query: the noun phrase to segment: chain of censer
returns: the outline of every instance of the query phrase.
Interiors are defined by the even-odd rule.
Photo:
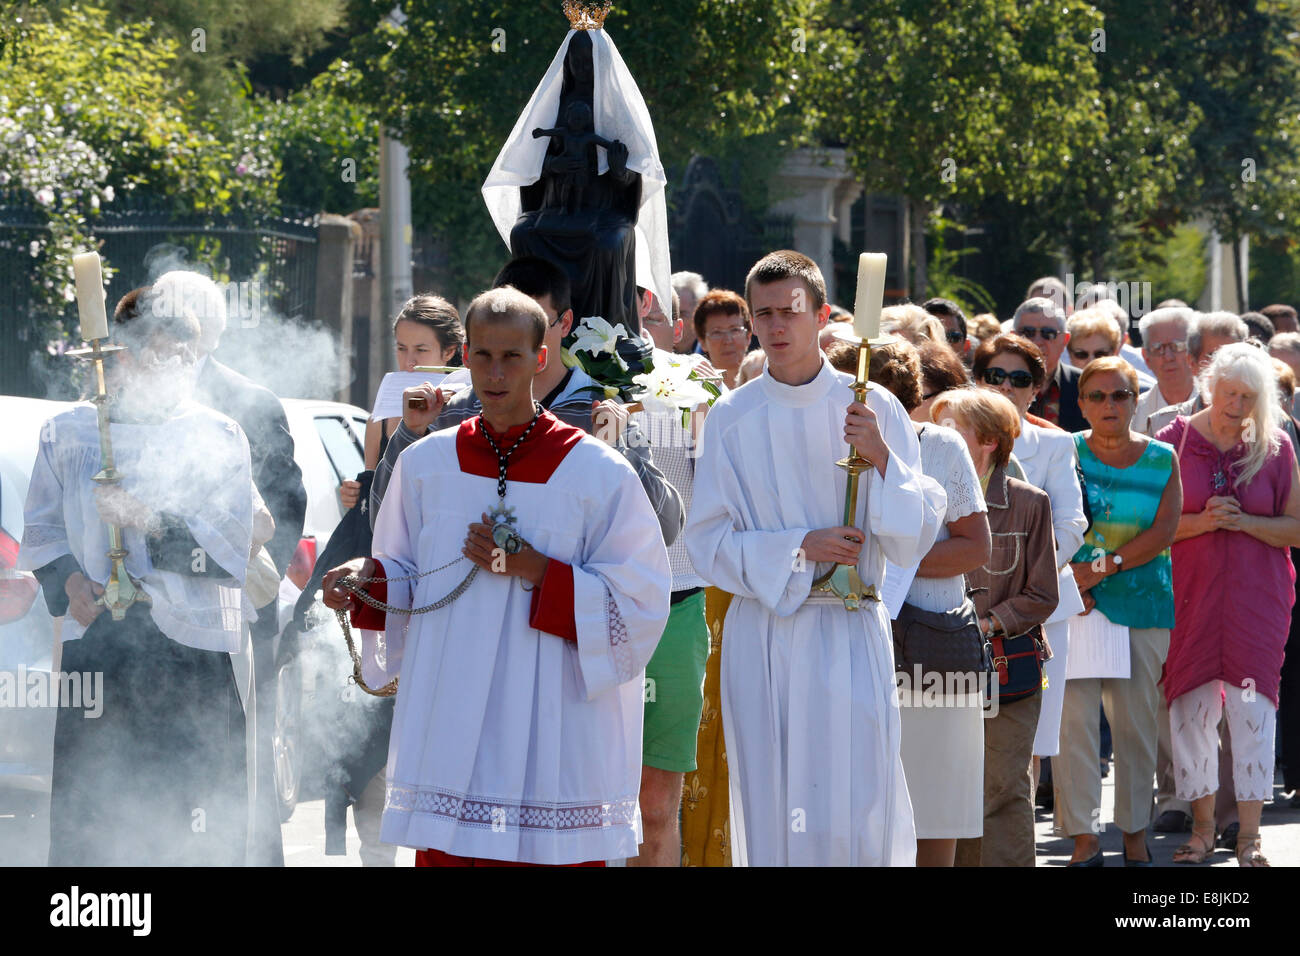
[[[366,584],[410,581],[437,573],[467,559],[463,556],[430,571],[398,578],[360,578],[348,574],[338,581],[338,585],[346,589],[370,607],[390,613],[413,615],[438,610],[451,604],[467,590],[479,571],[478,565],[474,565],[459,585],[441,599],[423,607],[410,609],[401,608],[376,600],[363,589]],[[336,615],[345,639],[353,666],[353,681],[365,692],[374,696],[387,697],[395,695],[399,678],[394,678],[382,687],[376,690],[367,685],[362,676],[360,655],[356,648],[345,608],[336,609]],[[497,455],[499,464],[498,494],[504,500],[507,463],[510,456],[527,437],[540,418],[542,407],[534,402],[534,418],[517,440],[503,453],[485,427],[482,432]]]

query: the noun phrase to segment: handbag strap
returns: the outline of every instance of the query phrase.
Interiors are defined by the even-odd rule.
[[[999,676],[999,685],[1006,685],[1009,681],[1009,666],[1005,651],[1003,639],[1001,636],[994,636],[989,639],[992,647],[992,663]]]

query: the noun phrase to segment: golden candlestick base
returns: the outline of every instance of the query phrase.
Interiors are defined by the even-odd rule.
[[[125,350],[124,346],[104,345],[96,338],[89,347],[68,351],[67,355],[92,362],[95,368],[97,391],[91,400],[96,406],[103,468],[91,479],[102,484],[118,484],[122,479],[122,474],[116,470],[112,451],[103,361],[104,356]],[[107,554],[111,562],[110,577],[101,596],[96,602],[109,610],[113,620],[123,620],[127,610],[133,603],[152,604],[149,596],[138,587],[126,570],[124,560],[128,552],[123,543],[121,529],[113,524],[107,524],[110,546]]]
[[[842,600],[846,610],[858,611],[863,601],[880,601],[875,585],[866,585],[861,581],[856,565],[836,564],[825,574],[813,581],[812,589],[831,593]],[[859,475],[875,465],[857,452],[856,448],[850,444],[848,456],[835,463],[848,473],[843,525],[856,527],[856,511]],[[870,356],[872,345],[880,346],[895,341],[895,336],[883,336],[869,340],[845,333],[836,337],[858,345],[857,378],[853,385],[855,400],[863,404],[869,389],[873,387],[869,381]]]

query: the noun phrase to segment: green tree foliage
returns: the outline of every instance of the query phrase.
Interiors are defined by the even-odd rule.
[[[169,199],[176,214],[203,215],[274,209],[278,167],[251,127],[217,130],[194,119],[192,99],[169,74],[177,45],[154,38],[149,23],[111,25],[104,9],[75,5],[56,15],[33,16],[27,30],[0,61],[0,185],[30,198],[47,219],[48,233],[31,245],[38,288],[49,322],[73,299],[70,257],[75,250],[92,247],[96,217],[106,205],[137,189]]]
[[[1073,150],[1068,172],[1042,194],[1028,215],[1042,224],[1042,230],[1064,254],[1077,275],[1101,278],[1138,264],[1122,250],[1164,241],[1176,221],[1169,211],[1192,182],[1189,131],[1201,120],[1197,109],[1180,97],[1176,81],[1162,62],[1160,48],[1179,13],[1165,3],[1142,0],[1109,0],[1099,5],[1103,18],[1100,34],[1092,34],[1086,51],[1096,68],[1096,87],[1090,106],[1102,127]]]
[[[358,208],[378,205],[378,147],[379,125],[373,110],[332,92],[328,74],[309,87],[294,93],[281,102],[259,98],[252,103],[253,122],[266,140],[266,149],[279,158],[281,173],[277,197],[285,208],[304,211],[347,214]]]
[[[1048,0],[983,0],[937,5],[921,0],[828,0],[826,20],[830,25],[829,46],[836,51],[825,71],[815,75],[808,94],[826,116],[826,128],[848,147],[869,191],[902,195],[908,199],[913,223],[924,226],[940,202],[974,204],[990,194],[1030,204],[1074,173],[1072,166],[1083,144],[1100,139],[1105,131],[1094,102],[1098,74],[1088,51],[1091,32],[1102,24],[1094,8]],[[914,296],[924,295],[927,286],[924,233],[913,227]]]
[[[184,88],[193,92],[198,109],[223,114],[239,106],[237,93],[242,87],[246,66],[261,57],[285,54],[295,64],[324,45],[329,33],[345,22],[346,0],[102,0],[113,23],[151,21],[156,40],[175,44],[178,54],[169,71]]]
[[[1201,120],[1190,130],[1192,189],[1181,197],[1183,214],[1203,214],[1233,248],[1237,275],[1244,274],[1237,240],[1246,233],[1268,239],[1287,236],[1300,213],[1300,62],[1296,38],[1300,37],[1300,5],[1288,0],[1200,0],[1181,6],[1162,44],[1162,58],[1177,81],[1180,95]]]
[[[354,21],[375,24],[356,40],[348,56],[349,69],[336,88],[375,109],[411,150],[415,224],[451,238],[452,271],[461,296],[482,287],[507,254],[486,214],[478,191],[506,137],[569,29],[558,3],[411,0],[401,6],[408,20],[400,27],[388,23],[389,0],[355,0]],[[666,0],[662,3],[615,6],[606,23],[650,108],[664,166],[683,166],[693,153],[723,152],[743,136],[780,131],[785,143],[806,134],[818,118],[815,111],[792,106],[806,72],[819,62],[812,16],[820,4],[811,0],[756,0],[742,4],[720,0]]]

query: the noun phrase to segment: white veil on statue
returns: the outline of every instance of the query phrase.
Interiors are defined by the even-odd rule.
[[[595,131],[607,139],[621,141],[628,149],[627,169],[641,175],[641,196],[636,225],[637,284],[652,291],[666,309],[671,299],[671,276],[665,193],[666,177],[659,157],[652,123],[643,97],[611,38],[603,29],[587,30],[592,42],[593,77],[593,118]],[[532,138],[532,129],[556,126],[561,96],[565,58],[576,31],[571,29],[506,141],[481,189],[490,214],[506,245],[521,211],[520,188],[538,182],[550,142],[549,138]],[[598,174],[609,171],[606,150],[598,148]]]

